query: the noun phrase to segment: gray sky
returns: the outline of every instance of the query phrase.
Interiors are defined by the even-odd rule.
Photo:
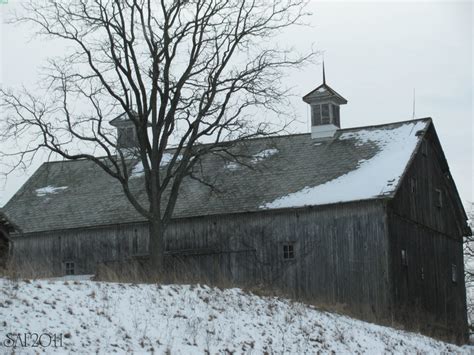
[[[447,1],[442,2],[420,1],[375,2],[337,1],[312,1],[309,8],[314,14],[311,19],[312,26],[296,28],[282,35],[281,43],[291,45],[302,52],[314,43],[317,49],[325,52],[327,83],[349,101],[341,110],[341,123],[343,127],[352,127],[406,120],[412,117],[413,91],[416,87],[416,117],[432,117],[463,202],[473,201],[473,157],[474,151],[473,98],[473,6],[471,2]],[[2,22],[0,29],[0,83],[4,87],[32,86],[40,79],[39,71],[48,56],[53,56],[61,53],[62,47],[36,38],[31,38],[31,28],[6,25]],[[294,87],[293,105],[301,120],[292,127],[294,132],[308,132],[308,106],[300,100],[302,96],[322,82],[321,66],[311,65],[298,72],[291,73],[286,84]],[[6,182],[0,182],[0,207],[10,198],[43,161],[40,156],[26,172],[22,171],[10,176]],[[8,4],[0,6],[0,17],[15,7],[17,2],[10,0]]]

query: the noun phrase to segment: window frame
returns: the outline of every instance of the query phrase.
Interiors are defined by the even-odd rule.
[[[443,206],[443,190],[438,188],[435,188],[435,206],[438,208],[442,208]]]
[[[457,265],[454,263],[452,263],[451,266],[451,279],[452,283],[457,284],[458,282],[458,276]]]
[[[294,261],[296,258],[296,243],[291,241],[286,241],[288,242],[282,242],[281,245],[281,259],[286,262],[290,261]]]
[[[322,125],[321,106],[321,104],[316,104],[318,105],[311,105],[311,118],[312,126]],[[316,113],[318,113],[318,117],[316,117]]]
[[[128,147],[136,143],[135,131],[135,127],[121,127],[123,128],[119,128],[119,133],[118,142],[119,142],[121,146]]]
[[[68,261],[64,261],[64,265],[65,275],[75,275],[75,262],[72,260],[66,260]]]
[[[411,177],[410,180],[410,192],[412,193],[416,193],[417,189],[417,179],[415,177]]]
[[[408,267],[408,256],[407,249],[402,248],[401,251],[401,263],[402,267]]]
[[[340,107],[339,105],[331,104],[332,108],[332,120],[333,124],[339,127],[340,127]]]
[[[339,106],[329,102],[324,103],[314,104],[311,105],[311,120],[312,126],[316,126],[332,124],[339,126],[340,117],[340,113]],[[327,116],[323,115],[323,106],[327,108]]]
[[[331,110],[330,103],[325,103],[320,105],[321,107],[321,124],[323,125],[327,125],[332,123]]]

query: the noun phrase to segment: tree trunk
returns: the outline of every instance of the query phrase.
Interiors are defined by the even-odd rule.
[[[150,221],[149,228],[149,261],[150,259],[148,274],[151,279],[157,280],[162,278],[165,273],[164,266],[164,229],[161,222],[159,218],[155,218],[154,220]]]

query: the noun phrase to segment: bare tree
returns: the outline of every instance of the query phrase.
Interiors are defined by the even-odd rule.
[[[163,269],[163,235],[171,218],[183,179],[190,175],[204,155],[217,152],[228,153],[226,143],[275,133],[285,128],[288,120],[274,124],[268,121],[251,119],[255,106],[268,110],[281,118],[285,112],[288,89],[282,87],[283,69],[299,67],[317,54],[312,49],[305,55],[297,54],[272,42],[276,35],[289,26],[301,24],[306,15],[304,0],[216,0],[78,0],[69,2],[51,1],[31,1],[9,22],[34,24],[38,35],[60,40],[68,44],[68,53],[60,58],[50,59],[42,81],[44,93],[39,96],[32,90],[0,90],[2,107],[6,113],[1,132],[4,140],[14,142],[20,149],[3,156],[16,157],[14,167],[28,162],[43,148],[67,160],[88,159],[118,181],[132,206],[150,222],[150,257],[154,271]],[[138,142],[136,157],[142,163],[147,202],[139,200],[130,187],[130,155],[118,146],[113,132],[105,123],[115,115],[125,113],[134,124]],[[172,158],[165,168],[160,167],[166,148],[175,143]],[[26,136],[30,143],[24,144]]]

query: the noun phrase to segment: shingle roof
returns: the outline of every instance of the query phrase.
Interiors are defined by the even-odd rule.
[[[307,103],[311,103],[313,101],[321,101],[327,99],[332,99],[336,100],[340,104],[347,104],[347,100],[338,93],[326,84],[324,83],[319,86],[307,94],[303,97],[303,101]]]
[[[304,134],[254,139],[233,148],[241,154],[246,165],[225,161],[221,156],[213,155],[203,160],[201,178],[215,186],[215,191],[196,180],[188,178],[183,182],[174,213],[174,218],[252,211],[270,208],[283,208],[324,204],[356,200],[392,197],[420,139],[418,131],[428,129],[430,118],[382,125],[339,130],[331,140],[313,140],[310,134]],[[4,209],[9,218],[19,225],[25,233],[49,230],[64,229],[144,221],[143,217],[137,213],[123,194],[120,185],[92,162],[85,160],[44,163],[7,204]],[[145,201],[142,176],[131,179],[133,191]],[[130,169],[136,168],[136,162],[131,162]]]

